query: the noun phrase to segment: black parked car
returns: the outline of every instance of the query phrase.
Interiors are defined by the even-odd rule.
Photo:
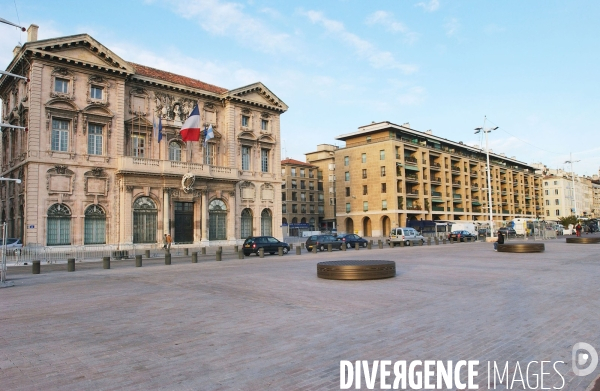
[[[502,232],[505,238],[516,237],[517,235],[517,233],[515,229],[513,228],[506,227],[502,227],[498,229],[498,232]]]
[[[272,255],[276,253],[281,246],[283,249],[283,253],[286,254],[289,252],[290,248],[289,244],[282,242],[275,238],[271,236],[258,236],[256,237],[250,237],[246,239],[242,247],[243,252],[245,256],[249,256],[252,253],[258,254],[260,248],[263,248],[265,253],[269,253]]]
[[[355,243],[358,243],[359,247],[367,247],[367,245],[368,241],[365,239],[355,234],[340,234],[335,238],[339,241],[342,241],[346,246],[346,248],[351,248],[355,247]]]
[[[340,250],[343,243],[342,241],[337,241],[335,237],[331,235],[312,235],[307,239],[306,243],[306,247],[308,251],[312,251],[314,245],[318,250],[323,251],[327,250],[329,244],[331,244],[333,249],[337,249]]]
[[[450,233],[448,238],[452,241],[459,241],[463,242],[467,240],[468,237],[470,241],[471,240],[477,240],[477,236],[467,231],[463,230],[458,230],[460,231],[454,231]]]

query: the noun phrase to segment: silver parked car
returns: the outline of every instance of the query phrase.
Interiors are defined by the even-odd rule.
[[[388,243],[392,243],[394,246],[403,241],[405,245],[409,245],[409,242],[413,242],[413,244],[420,241],[422,243],[426,242],[425,241],[423,236],[419,234],[419,232],[412,228],[406,227],[401,227],[397,228],[393,228],[387,241]]]

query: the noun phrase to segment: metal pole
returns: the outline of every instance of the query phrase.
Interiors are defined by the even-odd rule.
[[[4,285],[6,282],[6,273],[7,269],[6,260],[6,222],[3,222],[2,227],[3,227],[2,238],[2,265],[0,279],[0,283]]]
[[[492,201],[491,178],[490,161],[489,157],[488,136],[488,132],[485,128],[485,117],[484,120],[484,130],[486,141],[486,145],[487,167],[487,174],[488,196],[489,213],[490,229],[490,238],[493,234],[493,216]]]

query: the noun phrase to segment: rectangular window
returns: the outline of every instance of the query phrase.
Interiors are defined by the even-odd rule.
[[[368,211],[368,201],[364,201],[363,204],[363,211]]]
[[[292,213],[297,213],[297,204],[292,204]]]
[[[69,80],[58,78],[55,79],[54,91],[60,93],[68,93]]]
[[[211,144],[209,143],[206,147],[206,164],[212,165],[216,164],[216,162],[217,152],[216,154],[217,145]]]
[[[302,202],[306,202],[306,193],[302,192],[304,193],[300,193],[300,199]]]
[[[350,187],[346,187],[345,190],[346,197],[349,197],[350,195]]]
[[[362,178],[365,179],[367,178],[367,171],[368,170],[364,169],[362,171]]]
[[[137,157],[141,157],[141,158],[145,157],[145,136],[143,135],[137,134],[133,134],[132,137],[132,156]]]
[[[89,124],[88,127],[88,154],[93,155],[102,155],[103,133],[103,128],[101,125]]]
[[[386,183],[382,183],[381,186],[381,193],[386,193]]]
[[[291,176],[295,177],[296,175],[296,168],[292,167],[291,170]]]
[[[250,147],[244,146],[242,146],[242,170],[250,170]]]
[[[350,174],[349,172],[345,172],[345,181],[349,181],[350,179]]]
[[[69,133],[69,121],[53,119],[52,122],[51,148],[51,150],[64,152],[68,151]]]
[[[268,130],[268,120],[262,119],[261,122],[261,130],[266,131]]]
[[[103,92],[103,88],[101,87],[95,86],[91,86],[90,97],[92,99],[102,100],[103,98],[102,96]]]
[[[351,209],[351,205],[350,203],[346,203],[346,213],[350,213]]]
[[[300,183],[300,188],[302,189],[306,189],[305,181],[303,180],[301,180]]]
[[[282,201],[286,201],[286,192],[282,192]]]
[[[302,204],[304,205],[301,205],[301,213],[304,214],[306,213],[306,205]]]
[[[344,166],[348,166],[349,164],[349,156],[345,156],[344,159]]]
[[[366,163],[366,153],[363,153],[361,157],[362,163]]]
[[[560,210],[558,209],[556,209],[555,214],[556,216],[560,216]]]
[[[315,211],[314,205],[309,205],[309,211],[312,215],[313,213],[314,215]]]
[[[242,115],[242,121],[241,126],[244,127],[249,127],[250,117],[245,115]]]
[[[545,190],[545,195],[549,195],[549,191],[547,190]]]
[[[262,172],[269,172],[269,150],[267,149],[261,149],[261,168]]]
[[[323,184],[322,182],[318,182],[317,190],[322,191],[323,191]]]
[[[314,190],[314,182],[310,181],[309,184],[309,190]]]
[[[334,198],[329,198],[329,205],[334,205]]]
[[[381,166],[381,175],[382,177],[386,176],[386,172],[385,168],[386,168],[385,166]]]
[[[382,210],[387,210],[387,200],[382,200]]]
[[[557,185],[558,184],[557,181],[554,181],[554,185]]]
[[[314,202],[314,196],[313,194],[309,194],[309,202]]]
[[[385,150],[380,150],[380,160],[385,160]]]
[[[287,213],[287,206],[288,205],[284,204],[282,206],[282,213]]]
[[[319,205],[318,208],[318,213],[321,215],[325,214],[324,213],[324,207],[323,205]]]
[[[323,193],[319,193],[318,196],[318,200],[322,202],[323,200],[324,202],[324,197]]]
[[[293,201],[297,201],[297,192],[292,192],[292,199]]]
[[[291,179],[291,187],[292,189],[296,189],[297,187],[297,182],[294,178],[292,181]]]
[[[300,177],[305,177],[305,170],[306,169],[302,168],[300,170]]]
[[[555,199],[555,205],[559,205],[559,199]]]
[[[550,201],[549,200],[545,200],[546,204],[546,205],[550,205]]]
[[[559,190],[557,189],[555,189],[555,194],[558,195],[559,194]]]
[[[363,195],[367,195],[368,193],[368,187],[367,185],[363,185]]]

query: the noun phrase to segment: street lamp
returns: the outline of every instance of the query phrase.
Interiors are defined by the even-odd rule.
[[[565,164],[570,163],[571,167],[572,182],[573,200],[573,209],[575,217],[577,217],[577,211],[575,193],[575,183],[574,179],[575,175],[573,169],[573,163],[580,162],[580,160],[574,160],[572,159],[572,155],[570,152],[570,159],[566,161],[565,160]]]
[[[492,198],[491,183],[490,161],[489,157],[488,138],[488,133],[494,130],[498,130],[498,127],[488,128],[485,127],[486,117],[484,117],[484,126],[482,127],[475,128],[475,134],[482,132],[485,134],[486,144],[487,169],[487,179],[488,195],[489,217],[490,233],[490,237],[492,236],[493,224]]]

